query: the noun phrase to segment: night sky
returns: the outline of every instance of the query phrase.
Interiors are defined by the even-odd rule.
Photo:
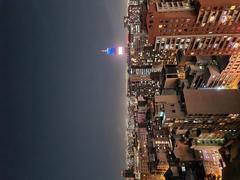
[[[124,44],[126,37],[123,27],[122,18],[124,14],[125,5],[123,0],[98,0],[94,1],[72,0],[0,0],[0,129],[0,180],[121,180],[120,172],[125,166],[125,132],[126,102],[125,81],[126,61],[124,57],[120,58],[108,57],[99,53],[99,50],[118,44]]]

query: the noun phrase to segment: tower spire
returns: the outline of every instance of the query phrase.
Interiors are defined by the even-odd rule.
[[[108,55],[113,56],[120,56],[124,54],[124,48],[120,46],[118,47],[113,47],[102,50],[100,50],[100,52],[105,53]]]
[[[100,52],[105,53],[107,53],[107,49],[102,49],[104,50],[100,50]]]

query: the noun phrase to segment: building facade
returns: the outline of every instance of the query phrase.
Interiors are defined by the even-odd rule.
[[[146,19],[149,38],[149,42],[154,45],[155,50],[167,49],[174,50],[183,49],[187,55],[206,55],[237,54],[240,47],[239,46],[240,38],[239,40],[240,26],[240,2],[237,0],[232,0],[228,1],[218,0],[209,1],[205,0],[200,0],[192,2],[190,1],[164,1],[160,0],[156,2],[149,2],[148,7],[148,11]]]
[[[225,90],[207,89],[201,90],[185,89],[181,95],[164,95],[155,97],[155,116],[161,123],[163,127],[169,127],[174,128],[196,130],[197,128],[211,130],[218,130],[225,131],[231,130],[238,131],[240,127],[240,108],[240,93],[236,90]]]

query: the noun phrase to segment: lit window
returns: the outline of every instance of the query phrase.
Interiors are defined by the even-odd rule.
[[[233,10],[237,7],[235,6],[234,5],[230,7],[230,10]]]
[[[211,16],[209,20],[211,22],[213,22],[215,20],[215,16]]]

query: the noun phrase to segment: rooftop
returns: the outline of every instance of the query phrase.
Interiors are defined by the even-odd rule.
[[[162,102],[171,104],[178,103],[178,96],[176,95],[163,95],[159,96],[155,96],[155,102]]]
[[[159,103],[164,105],[164,110],[166,114],[167,117],[172,118],[180,118],[184,116],[184,114],[181,110],[179,103],[179,100],[177,95],[163,95],[159,96],[155,96],[155,103]]]
[[[206,89],[198,90],[186,89],[183,91],[184,95],[186,107],[186,110],[188,114],[240,114],[240,94],[237,90],[221,89],[220,90],[216,89]]]

